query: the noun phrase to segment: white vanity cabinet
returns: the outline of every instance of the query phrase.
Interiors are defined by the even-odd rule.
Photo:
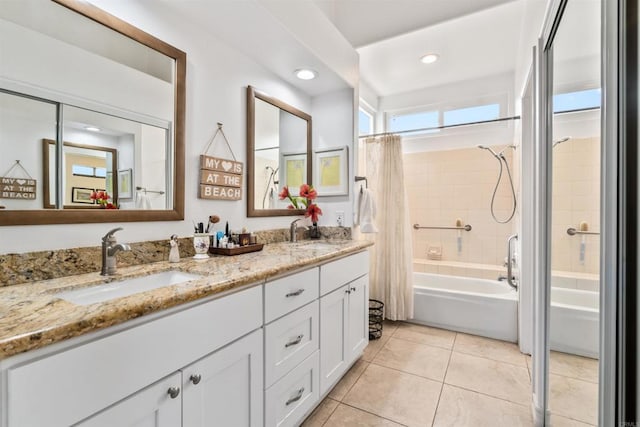
[[[362,252],[325,265],[320,268],[321,285],[320,312],[320,358],[321,362],[320,373],[320,391],[323,395],[341,378],[348,368],[362,352],[368,343],[368,300],[369,290],[368,273],[369,265],[368,252]]]
[[[260,380],[249,385],[260,390],[262,386],[262,286],[255,286],[236,293],[190,306],[179,311],[175,310],[133,320],[130,327],[110,333],[103,331],[97,338],[89,334],[67,343],[63,349],[52,350],[45,347],[40,351],[25,355],[26,359],[2,369],[3,403],[2,425],[8,427],[46,427],[67,426],[96,417],[89,425],[136,425],[135,420],[123,419],[122,423],[101,422],[128,412],[129,401],[141,402],[141,419],[153,413],[164,414],[164,405],[173,406],[175,400],[183,404],[182,379],[174,377],[197,361],[209,355],[211,359],[206,371],[218,376],[220,370],[231,369],[236,373],[244,368],[246,375],[257,374]],[[257,330],[258,335],[253,352],[256,370],[248,366],[243,340],[235,340]],[[237,392],[243,402],[236,402],[237,406],[250,405],[261,412],[262,398]],[[221,355],[227,351],[244,367],[229,365]],[[175,399],[171,399],[168,388],[177,388],[181,393]],[[153,387],[157,383],[170,386],[157,391]],[[261,425],[262,417],[259,423],[246,426]],[[254,399],[247,403],[247,397]]]

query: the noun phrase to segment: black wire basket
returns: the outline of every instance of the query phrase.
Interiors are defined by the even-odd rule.
[[[369,340],[374,340],[378,339],[382,336],[382,332],[384,315],[384,303],[378,300],[370,299],[369,302]]]

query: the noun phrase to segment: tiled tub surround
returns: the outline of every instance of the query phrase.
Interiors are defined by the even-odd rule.
[[[51,279],[99,271],[101,267],[101,246],[33,252],[20,254],[10,254],[0,255],[0,287]],[[130,244],[132,250],[118,253],[117,257],[119,266],[134,266],[168,260],[169,248],[169,235],[166,240],[131,243],[126,241],[126,231],[118,235],[119,241]],[[273,243],[284,242],[289,239],[289,229],[254,231],[258,243]],[[321,237],[325,239],[351,239],[351,229],[343,227],[320,227]],[[179,245],[181,257],[186,258],[194,255],[194,251],[191,237],[184,237],[179,239]],[[298,239],[304,239],[308,238],[309,231],[299,226]],[[96,240],[100,241],[100,236],[96,236]]]
[[[122,323],[135,318],[212,295],[251,285],[271,277],[358,251],[370,246],[370,242],[347,240],[331,240],[330,244],[315,248],[306,241],[295,243],[278,243],[266,245],[262,251],[231,257],[218,256],[205,260],[182,259],[179,264],[171,264],[165,261],[149,264],[121,268],[116,276],[105,278],[96,272],[0,288],[0,312],[4,314],[0,319],[0,359],[38,348],[76,336]],[[87,306],[79,306],[58,298],[56,294],[62,291],[99,284],[121,279],[146,275],[172,269],[199,274],[207,277],[183,284],[179,284]]]

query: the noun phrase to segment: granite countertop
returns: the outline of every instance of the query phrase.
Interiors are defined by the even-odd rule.
[[[115,276],[103,277],[97,272],[0,288],[0,359],[39,348],[80,335],[122,323],[135,318],[202,298],[225,292],[248,285],[261,284],[265,279],[307,266],[313,265],[362,250],[373,243],[365,241],[343,240],[328,240],[316,245],[310,241],[277,243],[265,245],[263,251],[234,256],[213,256],[206,260],[183,259],[178,263],[160,262],[136,266],[120,268]],[[86,306],[77,305],[56,297],[61,292],[160,272],[168,270],[177,270],[206,276],[201,279],[161,288]]]

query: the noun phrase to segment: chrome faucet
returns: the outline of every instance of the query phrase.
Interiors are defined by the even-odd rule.
[[[115,275],[117,270],[116,265],[116,260],[115,256],[118,251],[131,251],[130,245],[117,243],[116,239],[114,235],[117,231],[124,230],[120,227],[118,227],[109,231],[102,239],[102,264],[101,275]]]
[[[304,218],[300,218],[293,221],[290,226],[290,242],[297,242],[297,222],[303,219]]]

